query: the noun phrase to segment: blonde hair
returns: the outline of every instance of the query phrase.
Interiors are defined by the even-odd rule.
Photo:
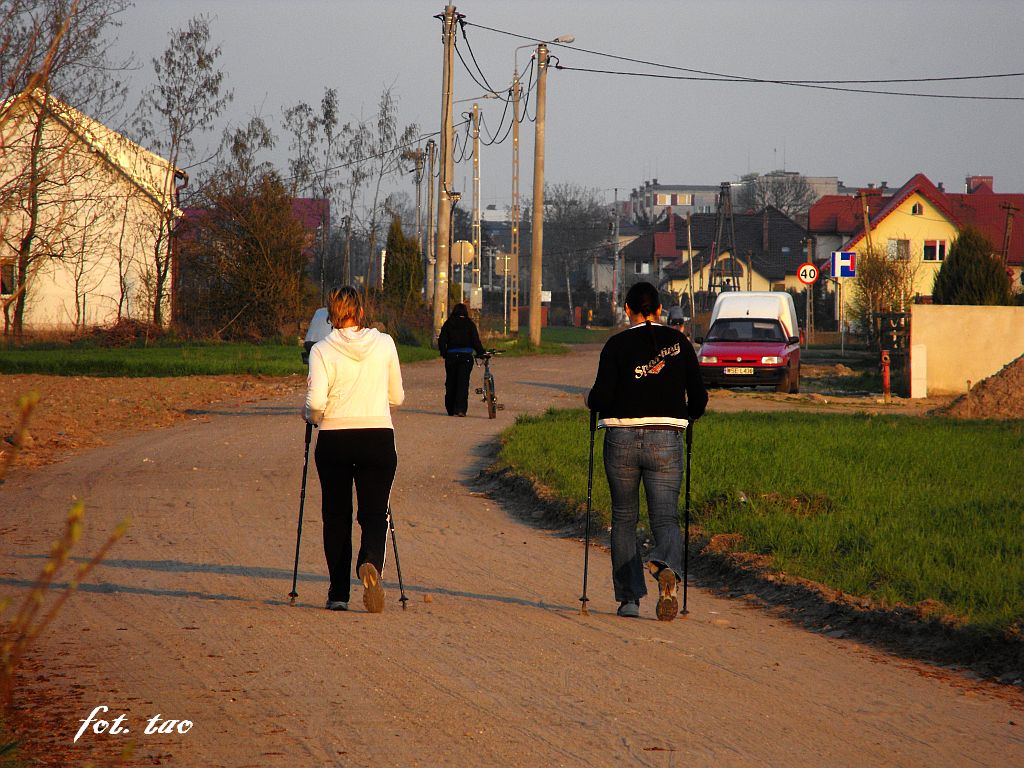
[[[327,306],[331,325],[335,328],[341,328],[348,320],[355,320],[357,327],[361,327],[365,317],[364,312],[362,297],[358,290],[351,286],[345,286],[331,291],[328,297]]]

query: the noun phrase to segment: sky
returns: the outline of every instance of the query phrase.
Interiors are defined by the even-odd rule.
[[[951,191],[961,191],[967,175],[993,175],[996,192],[1024,192],[1024,154],[1020,151],[1024,101],[956,100],[842,92],[769,83],[688,81],[551,69],[548,75],[545,174],[547,183],[571,182],[592,189],[609,201],[654,178],[661,183],[716,185],[748,173],[784,169],[812,176],[836,176],[849,187],[885,182],[897,187],[919,171]],[[848,80],[956,77],[1023,72],[1024,3],[1014,0],[700,0],[586,0],[477,0],[456,6],[468,24],[465,33],[488,83],[502,93],[511,83],[514,64],[528,68],[531,41],[573,34],[576,44],[550,47],[565,67],[682,75],[689,73],[584,53],[582,49],[694,70],[770,80]],[[171,30],[185,28],[192,15],[209,14],[213,40],[223,48],[220,63],[235,97],[215,133],[259,113],[276,132],[279,147],[266,158],[284,167],[289,138],[281,126],[284,109],[301,101],[317,106],[326,87],[337,88],[342,121],[373,117],[381,91],[389,86],[399,102],[399,121],[418,124],[423,135],[439,130],[441,118],[441,3],[424,0],[140,0],[122,17],[117,50],[134,53],[141,67],[132,75],[133,101],[152,80],[152,60],[168,46]],[[1024,76],[981,80],[851,85],[841,87],[981,96],[1024,97]],[[481,149],[482,203],[507,207],[511,197],[511,139]],[[456,116],[484,93],[455,58],[455,90]],[[533,173],[533,123],[522,123],[520,190],[529,197]],[[498,129],[503,102],[479,99],[486,130]],[[454,188],[469,191],[473,171],[468,161],[456,166]],[[460,33],[458,47],[471,67],[470,51]],[[395,183],[413,193],[412,175]]]

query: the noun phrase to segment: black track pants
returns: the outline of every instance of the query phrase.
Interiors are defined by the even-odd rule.
[[[352,563],[352,488],[354,482],[358,507],[357,520],[361,529],[360,546],[356,563],[356,573],[363,562],[371,562],[382,575],[385,561],[388,528],[387,517],[390,493],[398,465],[393,429],[377,429],[323,430],[318,435],[315,452],[315,461],[321,485],[324,549],[330,576],[329,600],[349,601],[350,595],[350,582]]]
[[[469,353],[448,353],[445,359],[446,380],[445,385],[445,406],[449,416],[468,411],[468,393],[471,375],[473,368],[473,355]]]

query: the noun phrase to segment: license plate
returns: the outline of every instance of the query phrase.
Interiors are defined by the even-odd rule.
[[[754,371],[753,367],[726,367],[723,372],[727,375],[753,375]]]

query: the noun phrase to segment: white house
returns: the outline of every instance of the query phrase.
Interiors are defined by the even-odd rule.
[[[0,107],[0,293],[5,333],[19,325],[26,332],[80,330],[87,327],[109,325],[123,318],[152,320],[158,295],[163,322],[170,318],[171,272],[170,228],[178,215],[177,194],[187,176],[163,159],[39,88],[14,96]]]

